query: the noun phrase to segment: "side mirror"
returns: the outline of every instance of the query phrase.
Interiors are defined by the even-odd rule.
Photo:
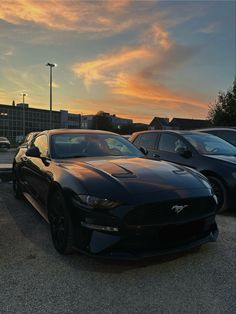
[[[147,155],[148,154],[148,150],[144,147],[142,146],[138,149],[145,155]]]
[[[190,158],[192,156],[192,152],[188,149],[184,147],[179,147],[176,151],[178,154],[186,158]]]
[[[39,147],[34,146],[29,148],[28,148],[25,154],[26,156],[31,157],[40,158],[40,152],[38,148]]]

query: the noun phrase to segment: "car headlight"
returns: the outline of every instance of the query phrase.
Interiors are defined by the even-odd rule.
[[[116,201],[113,201],[108,199],[104,199],[89,195],[77,195],[74,197],[74,201],[77,205],[82,206],[86,208],[93,209],[111,209],[116,207],[120,205],[120,203]]]
[[[232,175],[236,180],[236,172],[233,172]]]

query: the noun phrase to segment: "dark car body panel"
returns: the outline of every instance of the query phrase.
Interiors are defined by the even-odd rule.
[[[49,199],[53,192],[54,188],[60,189],[66,201],[72,220],[74,235],[74,244],[77,249],[88,254],[110,257],[133,258],[152,256],[156,256],[188,249],[216,239],[218,234],[218,230],[215,222],[216,204],[210,187],[205,178],[198,173],[189,169],[162,161],[158,162],[141,157],[120,157],[114,156],[59,159],[50,159],[50,147],[47,155],[43,158],[29,157],[25,151],[20,149],[14,160],[14,170],[21,184],[24,194],[47,220]],[[110,199],[120,203],[117,207],[110,209],[89,209],[79,205],[74,201],[77,194],[91,195],[105,199]],[[100,231],[96,226],[109,226],[119,228],[119,232]],[[50,143],[50,136],[58,132],[66,132],[58,130],[40,133],[47,135]],[[180,208],[181,212],[175,211],[175,207]]]

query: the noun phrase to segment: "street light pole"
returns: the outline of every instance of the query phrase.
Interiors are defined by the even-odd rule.
[[[49,129],[52,129],[52,68],[56,66],[57,66],[57,64],[51,63],[47,63],[46,66],[49,66],[50,74],[49,80],[50,86],[50,111],[49,115],[50,113],[49,120]]]
[[[23,108],[23,137],[25,137],[25,96],[27,96],[27,94],[25,93],[20,94],[22,95],[23,99],[23,104],[22,102]]]

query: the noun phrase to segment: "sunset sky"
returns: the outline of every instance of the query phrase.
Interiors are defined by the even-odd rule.
[[[53,109],[58,110],[65,109],[75,113],[90,114],[102,110],[119,116],[132,118],[136,122],[150,122],[154,116],[167,117],[206,118],[209,104],[214,103],[219,90],[227,90],[232,84],[236,71],[235,61],[236,57],[236,8],[235,1],[137,1],[120,0],[88,1],[54,0],[0,0],[0,104],[11,104],[13,100],[17,103],[22,101],[21,92],[27,92],[26,102],[32,107],[49,108],[49,68],[44,65],[48,62],[55,62],[59,66],[53,69]]]

